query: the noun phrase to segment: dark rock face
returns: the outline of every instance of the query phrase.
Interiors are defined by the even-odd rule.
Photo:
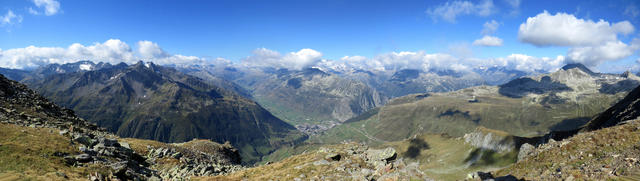
[[[509,82],[510,83],[504,84],[499,86],[499,93],[507,97],[520,98],[530,93],[541,94],[550,92],[554,92],[571,91],[572,89],[566,85],[561,83],[552,81],[549,76],[543,76],[539,82],[535,80],[527,77],[514,80]]]
[[[317,68],[306,68],[302,70],[303,74],[303,75],[308,76],[320,75],[321,76],[326,76],[331,75]]]
[[[583,64],[579,63],[571,63],[573,64],[568,64],[562,67],[563,70],[567,70],[576,68],[579,69],[584,72],[590,75],[597,75],[597,73],[595,73],[585,66]]]
[[[415,69],[402,69],[404,70],[400,70],[394,73],[391,79],[393,81],[397,81],[402,82],[414,79],[419,77],[420,71]]]
[[[628,94],[624,99],[620,101],[610,108],[603,112],[593,119],[585,126],[580,130],[582,132],[591,131],[613,126],[625,121],[637,118],[640,114],[640,87],[637,87]]]
[[[611,94],[615,94],[621,92],[625,92],[630,91],[635,87],[636,87],[640,86],[640,81],[629,79],[625,80],[624,80],[611,84],[604,83],[602,86],[599,90],[600,93]]]
[[[297,89],[301,87],[302,86],[302,82],[301,78],[292,78],[287,81],[287,85],[293,87],[295,89]]]

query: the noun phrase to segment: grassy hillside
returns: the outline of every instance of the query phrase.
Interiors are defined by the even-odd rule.
[[[78,153],[77,149],[71,144],[69,138],[58,134],[60,130],[52,128],[34,128],[2,123],[0,126],[0,176],[1,180],[86,180],[89,174],[96,172],[106,175],[109,170],[107,166],[95,165],[91,167],[76,167],[65,164],[63,157],[58,154],[65,153],[69,153],[74,154]]]
[[[505,167],[515,162],[517,155],[517,151],[503,152],[499,152],[478,148],[468,144],[463,139],[455,138],[445,135],[429,134],[402,141],[392,142],[384,144],[384,146],[391,146],[399,150],[400,155],[408,162],[416,162],[420,163],[419,169],[425,173],[428,177],[438,180],[461,180],[466,178],[467,174],[479,171],[490,171]]]
[[[584,124],[594,115],[604,110],[624,95],[622,93],[614,95],[596,94],[584,97],[578,102],[567,102],[559,104],[542,104],[528,97],[522,98],[514,98],[506,97],[492,91],[493,87],[476,87],[449,93],[435,93],[427,95],[421,94],[406,96],[392,100],[385,106],[372,110],[364,115],[348,121],[346,124],[340,125],[315,138],[311,138],[311,141],[321,143],[333,143],[345,140],[363,141],[375,143],[380,143],[405,139],[417,134],[428,133],[445,133],[455,137],[461,136],[481,126],[497,130],[502,130],[517,136],[532,136],[541,135],[551,130],[560,130],[576,128]],[[474,94],[479,102],[468,102]]]

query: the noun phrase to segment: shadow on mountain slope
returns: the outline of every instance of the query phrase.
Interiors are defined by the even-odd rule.
[[[620,92],[625,92],[633,90],[633,87],[636,87],[640,85],[640,81],[629,79],[628,80],[624,80],[611,84],[604,83],[600,89],[598,90],[600,93],[609,94],[616,94]]]
[[[549,76],[543,76],[539,82],[535,80],[527,77],[514,80],[506,84],[499,86],[499,93],[502,95],[513,98],[520,98],[530,93],[543,94],[549,92],[553,92],[572,91],[572,89],[566,85],[558,82],[553,82]]]

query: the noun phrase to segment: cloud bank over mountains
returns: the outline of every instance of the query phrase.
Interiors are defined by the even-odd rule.
[[[318,67],[340,71],[360,69],[374,71],[394,71],[402,69],[419,69],[424,71],[441,70],[469,71],[481,67],[500,67],[528,72],[553,71],[567,63],[578,62],[593,67],[605,62],[623,59],[632,55],[640,49],[640,39],[633,38],[624,43],[622,36],[632,36],[636,28],[628,21],[612,23],[602,20],[596,21],[580,19],[571,14],[563,13],[551,14],[545,11],[529,18],[518,27],[518,38],[520,42],[540,47],[567,47],[567,54],[554,57],[538,57],[519,53],[515,53],[502,57],[480,58],[444,53],[421,51],[407,51],[389,52],[368,57],[357,55],[351,55],[335,60],[325,58],[323,53],[314,49],[306,48],[291,52],[279,52],[265,48],[254,49],[248,57],[233,61],[222,58],[207,58],[169,53],[152,41],[138,41],[133,49],[129,44],[117,39],[110,39],[104,42],[85,45],[76,43],[66,47],[43,47],[31,46],[0,51],[0,67],[23,69],[29,69],[53,63],[62,64],[85,60],[97,62],[120,63],[132,63],[142,60],[164,65],[215,64],[214,65],[252,68],[269,67],[293,69],[297,70],[308,67]],[[481,33],[483,37],[474,41],[473,46],[503,46],[503,40],[493,35],[502,24],[492,19],[484,24]],[[460,6],[477,13],[484,11],[483,7],[489,6],[492,1],[475,4],[465,1],[454,1],[433,9],[434,12],[448,12],[450,8]],[[446,20],[454,20],[456,16],[468,12],[449,12],[454,14],[440,17]],[[13,20],[5,17],[5,21]]]
[[[129,63],[134,63],[140,60],[151,61],[158,64],[165,65],[212,64],[240,67],[265,67],[284,68],[297,70],[308,67],[319,67],[336,70],[358,69],[376,71],[393,71],[403,69],[418,69],[426,71],[433,70],[445,70],[468,71],[477,66],[497,66],[529,72],[551,70],[563,65],[564,57],[560,56],[555,58],[540,58],[526,55],[514,54],[504,57],[487,59],[469,58],[459,58],[449,54],[439,53],[428,53],[424,51],[413,52],[409,51],[384,53],[370,58],[362,56],[345,56],[338,60],[325,59],[321,52],[307,48],[294,52],[282,53],[265,48],[260,48],[253,50],[252,55],[235,62],[228,61],[222,58],[217,58],[212,60],[199,57],[168,53],[156,43],[149,41],[138,41],[135,49],[119,39],[111,39],[101,43],[97,43],[87,46],[76,43],[65,48],[61,47],[41,47],[31,46],[23,48],[0,50],[0,67],[22,69],[29,69],[53,63],[63,64],[86,60],[97,62],[106,62],[114,64],[122,62]]]
[[[300,50],[296,52],[292,52],[282,55],[278,52],[264,48],[259,48],[252,51],[253,55],[245,58],[241,60],[241,65],[251,67],[272,67],[281,68],[296,69],[300,69],[314,65],[322,59],[323,54],[315,50],[306,48]]]
[[[142,41],[138,42],[138,50],[134,51],[129,45],[122,41],[117,39],[111,39],[101,43],[97,43],[87,46],[77,43],[72,44],[66,48],[60,47],[43,47],[29,46],[24,48],[20,48],[5,50],[0,50],[0,67],[22,69],[28,69],[54,63],[62,64],[75,62],[85,60],[90,60],[96,62],[121,63],[119,62],[132,63],[141,60],[153,61],[159,64],[179,64],[200,63],[205,60],[196,56],[173,55],[167,53],[156,44],[149,41]]]

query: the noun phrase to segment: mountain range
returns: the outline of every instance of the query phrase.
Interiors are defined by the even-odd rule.
[[[434,69],[426,71],[415,69],[405,69],[381,71],[375,70],[365,70],[353,68],[342,68],[322,66],[305,68],[298,70],[270,67],[251,67],[228,65],[191,65],[187,66],[174,66],[181,71],[211,81],[222,79],[240,86],[226,86],[251,98],[262,105],[276,116],[294,125],[299,129],[308,133],[313,134],[321,132],[369,110],[384,105],[390,98],[399,97],[411,94],[430,92],[447,92],[480,85],[496,85],[530,73],[498,67],[482,67],[469,71],[444,70]]]
[[[236,69],[228,67],[193,66],[172,68],[143,62],[129,65],[123,63],[114,65],[85,61],[72,64],[54,64],[29,71],[6,69],[0,71],[27,84],[48,99],[69,109],[58,108],[43,98],[29,99],[37,96],[25,87],[2,78],[0,91],[3,102],[0,117],[5,125],[8,139],[20,139],[34,143],[38,141],[20,137],[19,127],[34,127],[28,132],[38,132],[40,127],[61,129],[60,135],[68,134],[73,144],[84,144],[79,153],[62,148],[45,148],[61,150],[71,154],[59,159],[85,167],[87,160],[126,160],[139,166],[127,165],[124,169],[108,161],[110,173],[95,172],[99,175],[120,178],[174,178],[225,174],[211,179],[291,179],[313,177],[328,179],[346,177],[377,179],[462,179],[460,173],[471,173],[470,178],[494,178],[492,174],[527,179],[606,178],[610,176],[580,170],[603,170],[597,166],[603,158],[613,169],[604,171],[633,178],[634,166],[624,166],[638,153],[630,151],[636,137],[628,135],[635,133],[640,78],[632,73],[614,74],[596,73],[581,64],[569,64],[552,73],[529,74],[496,68],[478,68],[472,73],[447,70],[428,70],[404,69],[393,72],[349,71],[326,70],[320,67],[293,70],[274,68]],[[527,75],[498,85],[490,85],[483,76],[504,77]],[[241,161],[246,165],[258,162],[279,161],[274,164],[245,169],[238,165]],[[85,173],[53,163],[74,178]],[[41,131],[37,134],[50,135],[52,142],[64,142],[63,138]],[[544,166],[552,160],[565,165],[554,165],[552,170]],[[189,159],[201,160],[196,163],[181,160],[185,153]],[[151,140],[166,142],[188,142],[177,144],[159,143]],[[205,162],[200,158],[210,158],[219,161]],[[129,138],[121,139],[105,131]],[[593,142],[589,147],[578,143]],[[118,138],[115,145],[109,136]],[[601,155],[623,155],[611,158]],[[310,129],[310,124],[323,125]],[[563,149],[574,157],[564,155]],[[555,173],[559,169],[568,174]],[[194,139],[205,139],[226,144]],[[47,166],[46,160],[37,159]],[[493,83],[503,81],[495,78]],[[489,173],[474,171],[494,171]]]
[[[307,68],[299,70],[292,70],[279,68],[237,68],[227,67],[223,68],[213,66],[211,67],[184,67],[178,69],[208,80],[219,78],[231,81],[250,94],[250,97],[279,118],[310,134],[327,129],[357,115],[375,107],[383,105],[386,100],[381,94],[364,83],[354,80],[344,78],[335,74],[329,73],[318,68]]]
[[[615,92],[617,100],[610,103],[614,105],[593,114],[584,124],[574,125],[562,131],[551,131],[544,135],[529,137],[514,136],[508,132],[480,127],[466,134],[460,139],[446,133],[437,135],[426,133],[395,141],[388,141],[374,135],[366,135],[367,129],[358,129],[361,124],[346,123],[330,130],[340,129],[347,124],[352,131],[334,132],[332,136],[338,136],[342,134],[355,134],[350,140],[360,141],[368,139],[378,147],[393,147],[398,156],[405,162],[418,161],[407,165],[401,165],[396,162],[381,163],[387,169],[377,170],[369,176],[378,179],[388,179],[390,174],[395,175],[394,179],[424,179],[435,178],[439,180],[605,180],[637,180],[640,176],[638,172],[638,149],[639,133],[638,106],[640,102],[640,86],[620,87]],[[325,146],[293,156],[275,164],[256,167],[231,174],[227,176],[217,176],[209,179],[270,178],[303,179],[307,176],[329,179],[346,174],[359,178],[368,176],[351,167],[350,163],[359,156],[362,149],[347,142],[331,146]],[[592,86],[593,81],[585,81],[581,84],[570,84],[565,86],[571,89],[559,89],[555,86],[542,86],[535,84],[533,90],[521,94],[517,97],[499,94],[499,85],[493,88],[494,93],[507,99],[517,99],[523,105],[522,99],[561,93],[558,97],[568,99],[565,101],[581,101],[580,95],[607,94],[598,90],[621,81],[634,82],[638,79],[626,74],[619,75],[595,73],[570,65],[554,73],[527,78],[540,83],[549,75],[550,83],[566,84],[562,81],[574,76],[572,80],[580,77],[594,79],[597,86]],[[406,103],[408,98],[391,100],[386,106]],[[407,97],[426,99],[433,95],[407,95]],[[476,97],[476,99],[470,98],[468,103],[482,103],[484,99]],[[387,127],[378,128],[397,132],[401,130]],[[430,178],[418,178],[422,173]],[[324,171],[306,166],[314,165]],[[547,114],[559,114],[547,110]],[[353,123],[361,123],[358,119]],[[579,98],[574,100],[568,98]]]
[[[594,115],[605,110],[621,99],[631,90],[640,84],[640,78],[630,73],[620,74],[608,74],[594,73],[580,65],[569,65],[553,73],[519,78],[498,86],[480,86],[467,88],[451,92],[414,94],[392,99],[384,106],[373,109],[347,121],[343,124],[327,131],[321,136],[312,138],[312,142],[327,143],[335,143],[345,140],[354,140],[370,142],[376,144],[392,141],[397,141],[410,138],[416,135],[434,133],[460,137],[475,130],[478,126],[501,131],[518,136],[536,136],[543,135],[551,131],[573,130],[587,123]]]
[[[49,101],[32,90],[28,89],[26,85],[10,80],[0,74],[0,134],[0,177],[4,180],[160,180],[188,180],[193,177],[200,176],[208,176],[228,173],[244,169],[240,164],[241,158],[237,149],[231,146],[229,142],[222,144],[200,139],[187,142],[170,144],[155,141],[132,138],[121,138],[108,132],[104,129],[77,116],[73,110],[63,108]]]
[[[306,139],[306,136],[298,131],[292,126],[282,121],[251,100],[235,93],[208,83],[202,79],[151,63],[138,62],[132,65],[121,64],[83,71],[53,74],[34,81],[26,81],[28,85],[56,103],[75,110],[78,115],[95,123],[122,137],[131,137],[149,139],[167,142],[183,142],[198,138],[222,142],[228,141],[239,149],[246,162],[250,163],[260,160],[260,157],[269,153],[279,147],[293,144]]]

